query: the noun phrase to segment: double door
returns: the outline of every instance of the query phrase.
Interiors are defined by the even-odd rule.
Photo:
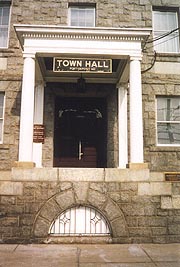
[[[106,103],[105,99],[99,98],[77,98],[57,98],[55,105],[55,118],[54,141],[54,166],[57,167],[95,167],[106,167]]]

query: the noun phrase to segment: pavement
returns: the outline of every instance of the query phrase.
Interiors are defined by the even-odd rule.
[[[96,244],[75,244],[71,245],[53,244],[30,244],[26,245],[10,244],[0,244],[0,267],[73,267],[180,267],[180,244]]]

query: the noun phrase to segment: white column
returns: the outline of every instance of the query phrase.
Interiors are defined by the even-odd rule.
[[[30,55],[24,54],[24,59],[23,80],[22,87],[21,106],[20,127],[19,153],[19,161],[24,162],[32,162],[33,136],[33,129],[34,107],[34,95],[35,73],[35,56],[34,54]]]
[[[128,162],[128,147],[127,128],[127,89],[125,88],[121,85],[119,85],[117,89],[118,89],[118,128],[119,146],[119,168],[126,168],[126,166]]]
[[[34,124],[38,124],[42,125],[43,123],[44,102],[44,82],[42,81],[38,83],[35,88],[35,94],[34,111]],[[33,162],[37,163],[36,164],[36,167],[42,167],[42,143],[33,143]]]
[[[130,163],[142,163],[144,162],[143,151],[143,126],[142,107],[142,95],[141,74],[141,66],[140,62],[141,58],[137,57],[131,57],[130,60],[130,113]]]

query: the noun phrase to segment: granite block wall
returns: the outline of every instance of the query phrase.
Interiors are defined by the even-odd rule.
[[[147,169],[141,170],[96,169],[87,170],[46,168],[40,169],[25,169],[15,168],[10,172],[0,172],[1,176],[0,183],[0,242],[10,243],[15,242],[23,242],[27,243],[34,242],[51,242],[52,238],[48,234],[50,226],[54,219],[64,211],[71,207],[80,205],[85,206],[92,207],[102,213],[110,224],[111,230],[111,242],[116,243],[165,243],[180,242],[180,182],[166,182],[163,173],[152,173]],[[57,242],[64,242],[64,238],[60,237]],[[83,242],[92,242],[90,237]]]
[[[11,14],[9,40],[9,45],[7,49],[0,48],[0,91],[5,92],[5,110],[4,125],[3,142],[0,146],[0,170],[10,170],[13,164],[18,158],[19,126],[23,64],[22,51],[14,30],[13,24],[22,24],[55,25],[68,26],[68,0],[59,1],[49,0],[43,1],[13,0]],[[180,95],[180,90],[179,67],[179,57],[172,55],[157,55],[156,62],[153,68],[142,74],[143,100],[144,136],[144,150],[145,162],[149,163],[150,169],[154,171],[180,171],[180,147],[158,147],[156,143],[156,96],[159,95]],[[164,6],[179,7],[179,0],[166,1],[162,0],[126,0],[120,1],[108,0],[72,0],[71,3],[92,3],[96,5],[96,26],[101,27],[152,27],[152,6]],[[53,142],[53,123],[50,125],[48,114],[53,116],[53,93],[48,100],[49,95],[47,91],[45,97],[50,104],[46,107],[45,122],[45,126],[47,133],[45,143],[43,146],[43,166],[52,166]],[[109,123],[113,131],[108,133],[109,140],[108,147],[109,154],[107,167],[116,167],[118,162],[117,147],[117,111],[109,109],[108,119],[114,117]],[[152,43],[143,47],[143,52],[142,69],[143,71],[150,67],[154,57],[153,48]],[[115,99],[115,91],[111,96],[111,100]]]

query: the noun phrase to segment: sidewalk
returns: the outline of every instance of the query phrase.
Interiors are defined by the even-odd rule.
[[[69,245],[38,245],[34,244],[28,245],[18,245],[16,244],[10,245],[0,244],[0,267],[72,267],[180,267],[180,244],[165,244],[161,245],[157,244],[121,244],[99,245],[81,245],[77,244]]]

